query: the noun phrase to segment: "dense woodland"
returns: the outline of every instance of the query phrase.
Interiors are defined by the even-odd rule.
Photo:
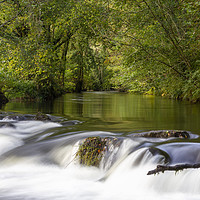
[[[93,90],[117,90],[143,94],[149,94],[165,96],[178,99],[185,99],[195,102],[200,101],[200,0],[25,0],[0,0],[0,89],[8,98],[51,99],[67,92],[77,92]]]

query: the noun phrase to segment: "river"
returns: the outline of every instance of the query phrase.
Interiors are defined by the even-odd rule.
[[[171,100],[160,97],[136,95],[113,92],[86,92],[81,94],[67,94],[51,102],[38,103],[32,102],[10,102],[2,108],[0,116],[0,199],[5,200],[76,200],[80,199],[87,200],[130,200],[134,199],[141,200],[154,200],[158,199],[167,200],[195,200],[200,199],[200,169],[186,169],[177,173],[170,171],[156,175],[147,175],[148,171],[155,169],[158,164],[168,165],[200,163],[200,104],[192,104],[188,102]],[[95,136],[115,138],[121,141],[119,145],[109,145],[109,153],[103,158],[99,167],[84,166],[79,164],[75,155],[81,143],[86,137]],[[190,138],[148,138],[139,136],[146,132],[158,130],[186,130]],[[46,113],[50,116],[51,121],[42,121],[34,120],[35,115],[39,112]]]

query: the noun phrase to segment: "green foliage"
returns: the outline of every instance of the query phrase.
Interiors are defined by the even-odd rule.
[[[184,94],[183,98],[185,99],[189,99],[191,101],[195,102],[200,101],[200,70],[198,70],[193,73],[192,74],[186,84],[184,85],[183,90],[183,96]]]
[[[10,96],[16,95],[34,98],[50,99],[60,95],[64,92],[69,91],[75,91],[79,92],[85,89],[109,89],[109,83],[105,64],[104,63],[106,53],[103,42],[99,33],[100,29],[105,31],[108,24],[107,6],[103,2],[83,1],[77,1],[71,0],[66,2],[62,0],[56,1],[52,0],[47,2],[41,1],[26,1],[8,2],[6,1],[1,3],[1,12],[0,17],[1,31],[0,35],[2,44],[1,49],[2,53],[1,58],[4,63],[1,68],[6,70],[6,75],[5,82],[1,81],[1,84]],[[88,80],[94,81],[89,87]],[[96,47],[97,43],[100,48],[100,52]],[[90,70],[94,72],[90,75]]]
[[[199,19],[200,15],[199,9],[200,5],[197,0],[178,1],[164,0],[121,1],[117,0],[106,1],[98,0],[90,0],[80,1],[72,0],[66,1],[62,0],[38,1],[0,1],[0,90],[5,92],[11,97],[17,96],[34,99],[50,99],[58,96],[66,92],[80,92],[84,90],[106,90],[115,89],[137,93],[150,94],[156,94],[178,99],[188,99],[195,102],[200,99],[199,51],[200,39]]]
[[[122,49],[124,62],[122,62],[123,67],[120,67],[120,77],[117,81],[116,87],[118,87],[132,92],[150,94],[158,94],[163,96],[167,96],[171,98],[182,99],[188,99],[193,101],[197,101],[200,99],[199,90],[200,89],[198,72],[199,68],[198,62],[200,54],[198,53],[199,43],[199,30],[198,26],[199,12],[199,3],[196,1],[163,1],[143,0],[145,1],[128,1],[119,3],[123,12],[122,19],[126,25],[126,28],[120,30],[118,34],[121,34],[121,42],[123,46],[126,46],[126,50]]]

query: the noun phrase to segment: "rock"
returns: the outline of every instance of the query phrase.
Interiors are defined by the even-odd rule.
[[[35,116],[36,115],[29,114],[25,114],[23,115],[26,120],[34,120]]]
[[[166,138],[175,137],[182,138],[186,139],[191,137],[190,136],[189,132],[180,130],[161,130],[157,131],[151,131],[138,134],[131,135],[134,137],[139,137],[154,138]]]
[[[8,115],[10,116],[6,116],[2,119],[5,120],[9,120],[22,121],[26,120],[26,118],[22,115]]]
[[[116,140],[118,141],[118,139],[117,138],[105,137],[107,138],[95,137],[89,137],[85,139],[84,139],[83,143],[80,145],[75,157],[78,158],[79,163],[83,165],[99,167],[101,161],[104,155],[108,148],[108,144],[109,145],[114,142],[117,143]]]
[[[13,123],[7,122],[0,122],[0,128],[4,127],[5,128],[9,127],[10,128],[15,128],[15,125]]]
[[[106,140],[105,138],[95,137],[88,137],[82,142],[84,143],[80,145],[78,150],[76,154],[76,157],[80,158],[79,159],[80,164],[90,166],[94,166],[98,167],[102,158],[103,154],[104,149],[105,151]]]
[[[51,118],[46,114],[44,114],[40,112],[38,112],[35,117],[34,120],[45,121],[51,121]]]
[[[76,125],[82,122],[78,121],[79,120],[68,120],[70,121],[66,121],[59,123],[63,126],[71,126]]]

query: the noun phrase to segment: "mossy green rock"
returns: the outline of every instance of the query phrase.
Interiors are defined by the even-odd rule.
[[[99,166],[103,156],[104,152],[105,152],[107,143],[109,139],[108,138],[92,137],[87,137],[83,142],[79,147],[79,148],[76,154],[76,157],[78,157],[80,164],[88,166],[93,166],[97,167]]]
[[[49,116],[40,112],[38,112],[35,117],[34,119],[36,120],[43,121],[50,121],[51,120]]]
[[[183,138],[185,139],[190,138],[190,134],[186,131],[178,130],[160,130],[158,131],[151,131],[139,134],[133,135],[135,137],[139,137],[154,138],[168,138],[172,137]]]

